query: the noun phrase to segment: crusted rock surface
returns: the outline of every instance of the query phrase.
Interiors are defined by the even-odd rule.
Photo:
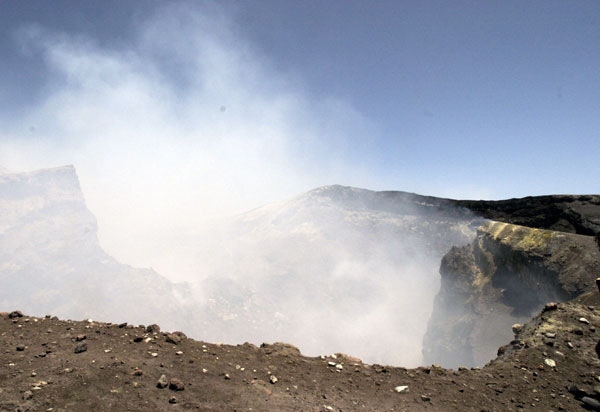
[[[424,363],[436,362],[451,366],[459,364],[471,365],[481,365],[491,358],[500,344],[510,338],[510,328],[512,324],[525,322],[548,301],[565,301],[595,289],[595,279],[600,273],[600,252],[593,237],[532,228],[498,222],[488,222],[480,227],[475,241],[470,245],[462,247],[453,247],[443,259],[440,270],[441,276],[441,288],[434,305],[434,309],[424,341]]]

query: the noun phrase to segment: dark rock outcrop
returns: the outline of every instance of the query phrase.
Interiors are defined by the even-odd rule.
[[[476,214],[487,219],[524,226],[592,236],[600,234],[600,195],[547,195],[495,201],[469,200],[451,201],[456,204],[464,207]]]
[[[446,366],[465,365],[469,366],[480,365],[491,359],[501,344],[511,340],[511,324],[525,322],[548,301],[566,301],[595,289],[595,279],[600,273],[600,253],[593,237],[532,228],[498,222],[489,222],[479,227],[476,240],[470,245],[462,247],[453,247],[443,259],[440,270],[441,276],[441,289],[435,301],[433,313],[424,340],[424,363],[440,363]]]

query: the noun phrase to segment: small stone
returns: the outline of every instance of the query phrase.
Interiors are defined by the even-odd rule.
[[[269,379],[270,383],[273,384],[277,383],[278,379],[275,375],[271,375]]]
[[[11,319],[14,319],[23,317],[23,316],[22,312],[17,310],[18,311],[14,311],[10,312],[9,316],[7,316]]]
[[[25,391],[23,394],[23,400],[29,400],[33,398],[33,392],[31,391]]]
[[[590,397],[584,396],[581,400],[584,404],[593,410],[600,411],[600,402],[595,399]]]
[[[76,336],[76,341],[79,342],[85,340],[87,338],[85,334],[81,334]]]
[[[156,386],[161,389],[166,388],[168,385],[168,381],[166,376],[165,375],[161,375],[157,382],[157,384]]]
[[[552,311],[557,309],[558,307],[557,303],[553,302],[551,302],[546,304],[543,310],[544,312],[548,311]]]
[[[172,378],[169,383],[169,389],[176,391],[181,391],[185,389],[185,387],[184,382],[177,378]]]
[[[175,344],[176,345],[180,343],[188,337],[182,332],[177,331],[166,335],[166,341],[169,343]]]
[[[224,374],[224,379],[226,380],[230,380],[231,378],[229,374],[227,373]]]
[[[23,351],[25,350],[25,346],[23,345],[19,345],[16,347],[16,351]]]
[[[175,396],[171,396],[169,399],[169,403],[172,404],[176,404],[177,402],[177,398]]]
[[[547,358],[544,360],[544,364],[548,366],[553,368],[556,367],[556,362],[553,360],[549,358]]]
[[[160,331],[160,329],[159,325],[155,324],[153,324],[146,327],[146,332],[149,333],[159,333]]]
[[[429,396],[425,395],[421,395],[421,400],[425,402],[428,402],[432,399]]]
[[[408,386],[404,385],[399,385],[401,386],[396,386],[394,389],[395,392],[400,393],[405,393],[409,392],[409,390]]]
[[[545,335],[548,338],[554,338],[556,337],[556,333],[550,332],[546,332]]]
[[[133,376],[141,376],[143,375],[143,371],[140,369],[136,369],[131,372],[132,377]]]
[[[578,321],[585,324],[589,324],[590,323],[586,318],[582,317],[578,319]]]
[[[567,342],[567,346],[571,349],[575,348],[574,347],[572,343],[571,342]]]
[[[181,338],[180,338],[176,335],[172,334],[168,334],[166,337],[166,341],[169,343],[175,344],[175,345],[181,342]]]
[[[328,362],[328,366],[334,367],[337,365],[335,364],[337,363],[330,361]]]
[[[516,323],[512,325],[512,330],[515,335],[519,334],[523,329],[524,327],[524,325],[519,323]]]
[[[178,351],[177,350],[176,355],[180,356],[184,354],[183,353],[182,351]]]
[[[143,336],[137,336],[133,338],[133,341],[137,343],[141,342],[144,338]]]
[[[127,323],[125,322],[120,324],[119,323],[118,328],[123,328],[127,327]]]
[[[75,346],[74,353],[81,353],[87,351],[88,348],[87,343],[83,342],[80,342]]]
[[[341,370],[343,369],[343,365],[341,364],[336,364],[335,367],[337,370]]]

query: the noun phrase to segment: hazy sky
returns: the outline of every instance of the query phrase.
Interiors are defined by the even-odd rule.
[[[599,193],[600,182],[600,1],[322,1],[92,1],[0,0],[0,166],[17,171],[72,163],[77,168],[90,208],[98,217],[109,249],[118,249],[123,232],[143,238],[148,221],[173,236],[192,221],[224,213],[235,213],[318,186],[335,183],[378,189],[400,190],[459,198],[502,198],[554,193]]]

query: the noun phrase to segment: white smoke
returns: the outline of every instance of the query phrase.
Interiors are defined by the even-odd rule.
[[[195,273],[186,273],[180,263],[185,257],[169,243],[197,227],[208,217],[236,213],[331,182],[348,182],[373,187],[374,182],[358,160],[348,158],[347,141],[365,141],[376,132],[354,108],[337,99],[309,96],[292,75],[276,71],[258,49],[241,38],[233,16],[221,10],[181,2],[177,5],[164,5],[149,18],[137,25],[134,38],[127,39],[120,48],[101,46],[86,36],[52,32],[38,26],[24,27],[19,36],[22,45],[32,54],[41,55],[49,73],[44,99],[22,119],[0,117],[0,164],[17,171],[68,164],[76,165],[89,206],[99,220],[101,242],[110,253],[125,262],[140,266],[151,266],[174,279],[194,278]]]
[[[465,243],[472,230],[461,232],[464,221],[422,220],[417,212],[395,214],[369,208],[332,204],[317,195],[300,198],[301,204],[277,204],[227,221],[222,218],[332,182],[377,188],[381,185],[349,147],[350,142],[368,147],[377,130],[353,107],[335,98],[310,96],[293,75],[276,71],[257,47],[241,39],[233,17],[222,11],[183,3],[165,5],[136,27],[135,36],[118,47],[102,46],[89,37],[53,32],[38,26],[24,27],[19,37],[30,53],[41,56],[50,76],[43,99],[23,118],[15,119],[0,115],[0,164],[16,171],[75,163],[89,208],[98,219],[100,241],[108,253],[126,264],[153,268],[172,280],[197,281],[193,296],[202,309],[194,323],[209,319],[197,332],[196,337],[234,342],[289,340],[310,354],[343,351],[374,361],[416,365],[421,359],[421,342],[439,281],[437,271],[445,240],[433,248],[430,242],[456,230],[455,238]],[[343,189],[334,196],[346,196]]]

